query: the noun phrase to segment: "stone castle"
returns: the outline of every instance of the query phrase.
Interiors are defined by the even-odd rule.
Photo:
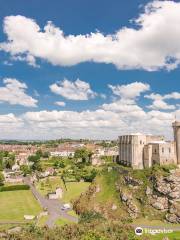
[[[150,167],[154,164],[164,165],[167,164],[180,164],[180,122],[175,121],[172,125],[174,132],[174,141],[165,141],[164,136],[156,136],[140,134],[141,133],[119,136],[119,155],[118,162],[123,165],[130,166],[135,169],[141,169]]]

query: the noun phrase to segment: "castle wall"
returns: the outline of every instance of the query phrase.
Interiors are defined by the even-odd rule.
[[[152,145],[145,145],[144,148],[144,167],[147,168],[151,167],[152,165]]]
[[[142,169],[143,167],[143,150],[144,146],[146,143],[146,136],[144,135],[127,135],[125,136],[120,136],[119,139],[119,161],[120,163],[128,166],[132,166],[133,168]]]
[[[172,125],[173,126],[174,134],[174,140],[176,143],[176,147],[175,145],[176,152],[177,164],[180,164],[180,122],[175,121]]]

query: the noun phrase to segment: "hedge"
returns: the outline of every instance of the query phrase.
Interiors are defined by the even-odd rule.
[[[0,187],[0,192],[9,191],[24,190],[28,190],[31,188],[27,185],[13,185],[11,186],[6,186]]]

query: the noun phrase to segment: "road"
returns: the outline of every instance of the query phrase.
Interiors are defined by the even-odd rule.
[[[43,208],[47,209],[48,213],[49,213],[49,217],[46,223],[46,225],[50,228],[52,228],[53,227],[56,220],[62,217],[63,218],[67,219],[69,221],[77,223],[78,222],[78,218],[70,215],[66,212],[68,211],[61,210],[61,207],[64,205],[58,200],[50,200],[40,194],[35,187],[31,182],[29,178],[27,177],[25,178],[24,179],[24,183],[25,183],[30,186],[30,188],[34,196],[39,202],[42,207]]]

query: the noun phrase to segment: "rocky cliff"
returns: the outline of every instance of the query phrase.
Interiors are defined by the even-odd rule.
[[[139,170],[134,170],[121,167],[115,167],[110,170],[103,171],[92,184],[87,192],[81,195],[81,196],[74,204],[74,208],[79,213],[92,210],[99,212],[107,218],[118,219],[134,219],[143,218],[151,220],[159,220],[174,223],[180,223],[180,169],[175,169],[171,170],[167,168],[163,168],[157,167],[157,169]]]

